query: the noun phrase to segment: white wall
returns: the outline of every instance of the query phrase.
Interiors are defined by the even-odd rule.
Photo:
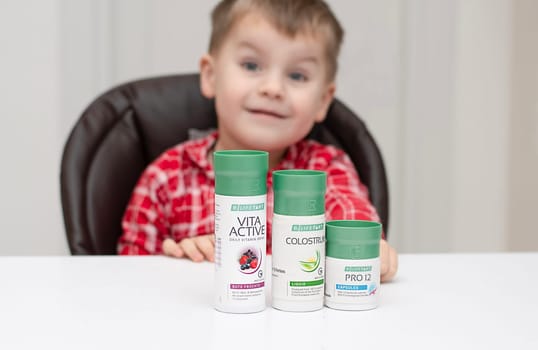
[[[517,213],[518,199],[512,199],[514,177],[508,175],[509,132],[512,91],[519,86],[516,80],[511,86],[513,36],[512,23],[513,2],[506,0],[449,1],[445,0],[400,0],[361,1],[329,0],[346,31],[338,81],[338,96],[364,118],[380,145],[387,165],[392,202],[390,239],[401,252],[503,250],[511,247],[507,202],[511,199],[510,209]],[[0,106],[0,156],[4,163],[0,177],[3,199],[0,213],[3,229],[0,235],[0,254],[67,254],[59,198],[59,165],[62,147],[73,124],[93,97],[114,85],[128,80],[155,75],[196,71],[200,54],[206,49],[209,32],[209,12],[214,2],[189,2],[170,0],[46,0],[0,1],[0,91],[2,95]],[[523,227],[530,223],[530,217],[517,217]],[[526,246],[538,250],[538,238]],[[522,40],[533,40],[531,34]]]
[[[514,5],[513,26],[514,38],[512,50],[513,62],[511,118],[509,128],[510,132],[509,191],[509,212],[507,230],[508,234],[506,242],[510,250],[538,250],[538,229],[535,223],[538,210],[538,36],[538,1],[532,0],[518,0]]]
[[[512,70],[511,54],[512,42],[512,12],[513,2],[509,0],[492,0],[490,1],[460,1],[457,16],[457,25],[456,38],[458,44],[455,57],[456,68],[455,75],[456,86],[454,98],[454,110],[452,128],[452,168],[450,174],[453,186],[452,190],[451,247],[456,250],[473,250],[487,251],[504,249],[508,232],[506,228],[507,221],[508,181],[508,156],[510,108],[510,86]]]
[[[402,90],[404,105],[401,160],[402,164],[402,195],[396,211],[402,210],[402,239],[399,243],[403,251],[485,251],[505,249],[507,148],[510,93],[511,2],[507,0],[473,1],[414,0],[407,2],[404,27],[403,70],[405,76]]]
[[[59,198],[58,164],[63,135],[59,134],[60,113],[61,107],[59,74],[60,70],[59,1],[23,1],[9,0],[0,2],[0,159],[2,163],[0,174],[0,218],[1,222],[0,243],[0,254],[61,254],[66,252],[66,244],[63,238]]]

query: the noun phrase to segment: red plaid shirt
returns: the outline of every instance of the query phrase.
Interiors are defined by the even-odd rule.
[[[125,212],[122,223],[123,233],[119,240],[118,253],[127,255],[162,254],[162,242],[167,238],[173,238],[176,242],[188,237],[214,233],[214,170],[208,159],[208,155],[217,138],[217,132],[204,138],[182,143],[166,151],[149,166],[142,175],[137,184]],[[355,168],[347,155],[337,148],[310,140],[303,140],[290,147],[281,162],[274,170],[289,169],[300,169],[319,170],[327,172],[326,220],[347,219],[357,219],[379,221],[377,212],[369,200],[367,188],[359,181]],[[273,204],[272,177],[270,172],[267,177],[267,253],[271,254],[271,228]]]

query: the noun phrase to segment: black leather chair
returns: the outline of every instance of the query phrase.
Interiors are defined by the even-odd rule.
[[[167,148],[188,139],[188,129],[203,129],[216,128],[216,116],[213,102],[203,97],[200,92],[198,74],[159,77],[131,82],[114,88],[97,98],[83,113],[71,132],[64,149],[61,167],[61,196],[66,233],[71,253],[75,255],[96,254],[115,254],[117,241],[121,233],[121,218],[136,182],[146,166]],[[384,166],[378,147],[362,121],[340,101],[335,100],[331,106],[325,121],[315,127],[309,136],[324,143],[334,144],[347,152],[354,163],[362,180],[369,188],[371,201],[377,209],[386,233],[388,229],[389,205],[387,182]]]

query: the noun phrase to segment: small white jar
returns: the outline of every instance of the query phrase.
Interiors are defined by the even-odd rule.
[[[333,309],[346,310],[366,310],[376,308],[378,303],[378,294],[380,283],[380,271],[379,246],[382,228],[380,223],[368,221],[352,220],[335,220],[326,223],[326,262],[325,305]]]

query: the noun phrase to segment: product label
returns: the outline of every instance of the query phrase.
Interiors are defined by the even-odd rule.
[[[242,197],[215,195],[215,269],[216,291],[216,307],[223,306],[228,308],[240,304],[242,308],[248,308],[248,304],[255,305],[265,304],[264,282],[266,251],[266,195]]]
[[[272,297],[288,300],[309,301],[323,299],[324,281],[325,241],[325,215],[307,216],[289,216],[274,214],[273,218],[272,239]]]
[[[325,295],[326,301],[331,301],[335,303],[348,304],[367,304],[377,306],[377,293],[380,282],[380,264],[379,257],[370,259],[351,260],[326,257],[326,274]]]

